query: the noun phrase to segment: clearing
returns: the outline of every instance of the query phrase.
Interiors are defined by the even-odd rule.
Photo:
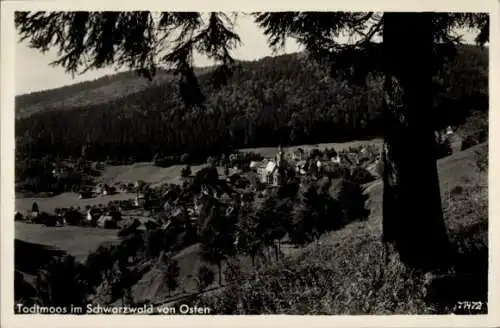
[[[20,222],[15,222],[15,238],[24,242],[40,245],[58,249],[64,251],[73,256],[79,261],[84,261],[89,253],[94,250],[100,245],[105,242],[109,242],[118,241],[117,230],[86,227],[71,226],[55,227],[48,227],[38,224],[31,224]]]
[[[287,147],[283,147],[283,150],[286,152],[292,151],[301,148],[305,151],[309,151],[315,148],[322,150],[326,148],[333,148],[338,151],[352,147],[357,147],[361,145],[366,145],[371,144],[376,145],[380,145],[383,143],[383,139],[379,138],[368,140],[357,140],[349,142],[339,143],[327,143],[299,145],[295,146]],[[260,153],[265,158],[274,157],[277,153],[278,146],[272,147],[250,148],[240,149],[241,152],[249,152]]]

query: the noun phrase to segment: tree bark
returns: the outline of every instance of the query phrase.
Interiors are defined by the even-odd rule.
[[[219,278],[218,280],[219,286],[222,286],[222,261],[220,261],[217,263],[219,274]]]
[[[450,249],[443,217],[436,158],[435,136],[432,121],[432,70],[431,66],[433,46],[432,13],[384,13],[383,41],[385,69],[384,128],[384,142],[382,158],[384,164],[383,181],[383,241],[385,245],[392,244],[398,253],[401,261],[416,269],[432,270],[444,264]]]

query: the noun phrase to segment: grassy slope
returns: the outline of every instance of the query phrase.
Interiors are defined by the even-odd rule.
[[[24,117],[38,112],[59,109],[71,109],[77,107],[89,106],[107,103],[134,93],[138,93],[152,86],[164,84],[172,79],[173,75],[163,70],[159,70],[154,79],[150,81],[144,78],[140,78],[133,72],[123,72],[112,75],[108,75],[98,79],[69,85],[63,87],[25,94],[16,96],[15,102],[16,112],[16,117]],[[210,68],[201,67],[194,70],[198,74],[203,74],[209,71]]]
[[[16,210],[24,214],[30,210],[33,202],[37,202],[41,211],[44,211],[49,213],[53,213],[55,208],[79,207],[82,209],[87,205],[96,205],[101,204],[106,205],[108,202],[116,200],[125,200],[134,198],[133,194],[119,194],[88,199],[80,199],[78,194],[70,192],[66,192],[52,197],[16,197],[16,205],[15,203]]]
[[[15,222],[15,238],[22,241],[54,248],[64,251],[73,256],[80,261],[84,261],[89,253],[95,249],[104,242],[112,242],[118,240],[117,234],[117,230],[112,230],[96,228],[88,228],[71,226],[57,227],[46,227],[36,224],[28,224],[20,222]]]
[[[273,264],[261,272],[262,278],[259,282],[239,280],[238,287],[222,293],[225,298],[234,298],[247,306],[254,302],[266,302],[256,313],[325,314],[402,313],[420,313],[431,310],[422,302],[421,288],[424,280],[413,276],[393,259],[380,288],[374,289],[374,284],[379,278],[382,247],[379,238],[381,233],[382,195],[382,182],[376,181],[367,191],[370,196],[368,205],[371,210],[369,221],[353,223],[338,231],[330,233],[322,237],[319,246],[312,244],[302,249],[286,248],[287,259],[280,263]],[[452,239],[456,240],[459,235],[462,242],[469,240],[481,241],[487,246],[487,178],[485,173],[477,173],[475,151],[488,146],[482,144],[439,161],[440,182],[447,225]],[[166,297],[168,293],[162,282],[162,273],[158,271],[150,271],[134,289],[134,294],[139,299],[147,298],[153,301]],[[196,245],[192,246],[189,251],[177,256],[181,269],[181,278],[190,275],[195,276],[200,263]],[[225,311],[223,305],[213,298],[199,300],[201,305],[212,303],[216,312]],[[308,280],[304,288],[293,284],[298,282],[290,277],[295,274]],[[312,274],[303,271],[318,271],[330,269],[327,274],[322,275],[313,282]],[[457,186],[463,187],[464,193],[450,197],[450,192]],[[183,287],[187,290],[194,288],[191,281]],[[251,313],[251,308],[239,309],[243,313]],[[243,267],[248,267],[248,263],[241,263]],[[285,303],[277,303],[276,298]]]
[[[276,263],[261,272],[259,280],[240,281],[228,291],[224,292],[224,303],[215,298],[201,300],[200,304],[211,304],[217,312],[258,313],[321,314],[396,314],[428,313],[434,311],[423,302],[424,277],[414,275],[393,258],[381,279],[381,270],[382,246],[380,242],[381,222],[382,187],[380,183],[369,190],[371,214],[368,221],[353,223],[343,229],[324,236],[319,246],[311,245],[280,263]],[[487,178],[485,173],[479,173],[475,167],[475,150],[483,149],[487,146],[483,144],[439,161],[440,179],[447,226],[453,241],[460,243],[462,250],[469,249],[474,245],[487,244],[488,212]],[[464,190],[461,194],[448,197],[455,186],[461,186]],[[481,261],[476,265],[485,265]]]
[[[143,91],[153,86],[165,84],[175,78],[170,72],[159,69],[152,81],[139,77],[133,72],[123,72],[112,75],[108,75],[94,80],[73,84],[58,88],[40,91],[16,96],[15,102],[16,112],[16,117],[24,117],[39,112],[60,109],[72,109],[78,107],[91,106],[111,102],[129,95]],[[194,72],[198,75],[203,75],[212,70],[212,67],[197,67]]]

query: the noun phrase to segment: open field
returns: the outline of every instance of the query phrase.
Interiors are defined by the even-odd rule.
[[[106,167],[102,175],[99,179],[102,183],[112,184],[116,182],[131,183],[140,180],[150,183],[153,187],[157,185],[168,183],[181,184],[181,170],[186,166],[182,165],[176,165],[166,168],[157,167],[150,163],[139,163],[131,165],[112,166]],[[37,202],[41,211],[53,213],[55,208],[79,207],[83,209],[87,205],[91,206],[101,204],[106,205],[108,202],[113,201],[133,199],[136,196],[132,193],[120,193],[113,195],[84,199],[79,199],[78,193],[67,192],[51,197],[24,197],[16,194],[15,206],[16,210],[24,214],[31,210],[32,203]],[[205,165],[192,166],[193,174]],[[223,176],[223,169],[218,167],[220,176]]]
[[[53,213],[55,208],[60,208],[79,207],[82,209],[87,205],[96,205],[101,204],[105,205],[111,201],[133,199],[134,194],[125,193],[99,197],[86,199],[79,199],[79,194],[69,192],[50,197],[46,197],[40,198],[36,197],[16,198],[15,205],[16,210],[24,214],[31,210],[32,203],[37,201],[40,211],[51,213]]]
[[[286,152],[292,151],[296,149],[301,148],[307,151],[316,148],[323,150],[326,148],[334,148],[335,150],[339,150],[346,149],[350,147],[357,147],[360,145],[369,144],[380,145],[384,142],[381,138],[376,138],[371,140],[357,140],[349,142],[339,143],[324,143],[308,145],[302,145],[287,147],[283,147],[283,150]],[[277,151],[277,147],[263,147],[259,148],[250,148],[240,149],[240,151],[245,152],[251,152],[260,153],[264,157],[272,157],[276,155]]]
[[[47,227],[37,224],[29,224],[21,222],[15,222],[15,238],[22,241],[56,248],[66,252],[73,256],[79,261],[84,261],[89,253],[97,248],[101,244],[105,242],[112,242],[118,240],[117,234],[117,230],[71,226],[57,227]]]
[[[124,165],[110,166],[106,167],[99,178],[100,181],[104,183],[112,184],[116,182],[133,183],[138,180],[141,180],[154,185],[166,183],[174,183],[179,184],[181,181],[181,171],[186,165],[175,165],[164,168],[156,166],[149,162],[143,162],[141,163],[137,163],[130,165]],[[196,165],[191,166],[192,172],[195,173],[205,165]]]

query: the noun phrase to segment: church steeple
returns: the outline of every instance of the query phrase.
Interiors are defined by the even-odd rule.
[[[284,158],[284,154],[282,145],[280,144],[278,147],[278,153],[276,156],[276,162],[277,178],[276,185],[280,185],[284,183],[285,179]]]
[[[278,147],[278,153],[276,157],[276,164],[278,168],[281,168],[283,164],[284,156],[282,145],[280,144]]]

